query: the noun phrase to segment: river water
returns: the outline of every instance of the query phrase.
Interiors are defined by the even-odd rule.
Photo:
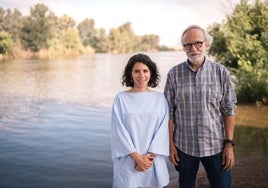
[[[82,56],[72,59],[42,60],[11,60],[0,63],[0,188],[34,188],[39,187],[52,188],[65,187],[63,188],[111,187],[112,177],[112,164],[110,150],[110,113],[114,95],[119,91],[124,89],[120,83],[123,68],[128,59],[132,54],[98,54],[91,56]],[[257,128],[253,126],[241,126],[237,128],[238,137],[237,156],[252,154],[267,155],[267,128],[266,124],[268,109],[264,107],[264,111],[259,109],[258,114],[263,113],[262,128]],[[163,91],[167,72],[171,67],[184,60],[183,52],[153,52],[147,54],[158,64],[162,78],[160,85],[156,90]],[[256,112],[255,106],[240,106],[238,110],[248,109]],[[171,178],[176,175],[173,167],[169,164]],[[240,118],[241,122],[247,125],[246,114],[244,118]],[[254,150],[248,150],[249,146],[254,146]],[[245,137],[249,134],[251,135],[250,140]]]

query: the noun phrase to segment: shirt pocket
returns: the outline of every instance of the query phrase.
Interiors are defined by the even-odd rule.
[[[212,105],[215,106],[219,106],[220,102],[222,97],[220,84],[214,81],[213,81],[209,83],[207,83],[207,90],[204,91],[204,94],[207,102]]]
[[[176,87],[177,89],[177,90],[175,98],[175,102],[178,103],[186,103],[190,102],[194,100],[194,88],[193,84],[189,83],[179,83],[179,85],[178,83]]]

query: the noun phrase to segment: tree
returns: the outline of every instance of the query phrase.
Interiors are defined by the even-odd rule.
[[[48,47],[49,42],[48,42],[50,38],[52,38],[53,31],[53,27],[55,22],[55,15],[53,12],[49,11],[48,7],[42,4],[36,4],[35,6],[30,8],[30,16],[24,18],[23,22],[23,26],[21,30],[20,37],[20,38],[25,49],[29,49],[33,52],[38,52],[40,49],[45,48],[47,49]]]
[[[96,39],[96,43],[91,45],[95,48],[96,52],[108,52],[109,48],[108,40],[108,36],[106,34],[105,30],[103,28],[97,29]]]
[[[12,40],[11,36],[6,32],[2,31],[0,33],[0,54],[7,55],[10,53],[12,44],[13,43]]]
[[[79,36],[78,31],[75,29],[73,29],[69,28],[64,34],[61,38],[62,42],[61,43],[65,49],[70,50],[76,50],[78,51],[82,49],[82,45],[81,40]]]
[[[94,47],[96,43],[96,34],[95,23],[94,19],[88,19],[88,18],[86,19],[80,23],[79,24],[77,28],[78,28],[79,34],[82,40],[84,45],[86,46],[90,45],[90,46]]]
[[[215,24],[208,29],[210,34],[214,39],[209,52],[211,55],[215,56],[216,60],[219,61],[231,69],[237,78],[235,82],[237,91],[238,99],[239,102],[254,102],[263,100],[263,98],[268,97],[268,75],[267,71],[268,53],[268,1],[266,0],[262,1],[258,0],[252,3],[246,0],[241,0],[241,2],[235,6],[232,14],[227,17],[227,21],[221,25],[219,24]]]
[[[73,18],[66,15],[61,16],[58,20],[58,25],[57,25],[59,30],[62,31],[68,31],[66,30],[71,29],[75,27],[76,23],[75,19],[73,19]]]
[[[140,49],[144,51],[148,51],[158,49],[159,45],[159,36],[157,35],[151,34],[149,35],[145,35],[141,37],[140,48]]]
[[[137,37],[133,31],[131,27],[131,23],[129,22],[125,22],[127,23],[123,24],[117,28],[115,29],[111,29],[109,35],[109,45],[110,43],[109,51],[117,53],[128,53],[133,51],[137,45],[138,44]]]
[[[0,9],[0,23],[2,23],[4,20],[5,15],[5,11],[1,6]],[[1,24],[0,28],[2,31],[2,24]]]
[[[10,34],[13,40],[16,41],[19,39],[19,34],[18,34],[22,26],[22,15],[16,8],[12,13],[11,9],[7,9],[5,12],[3,9],[0,9],[0,31],[4,31]]]

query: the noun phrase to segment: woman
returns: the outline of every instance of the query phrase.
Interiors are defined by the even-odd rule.
[[[111,143],[112,157],[114,165],[113,186],[115,188],[159,187],[163,187],[169,183],[169,176],[165,159],[169,154],[168,112],[168,106],[165,98],[162,93],[149,89],[148,87],[154,88],[159,84],[160,76],[156,65],[146,54],[138,54],[131,57],[125,67],[122,78],[122,86],[132,87],[128,90],[119,92],[114,99],[111,122]]]

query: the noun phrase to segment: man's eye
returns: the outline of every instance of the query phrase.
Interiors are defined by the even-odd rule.
[[[195,42],[194,45],[202,45],[204,43],[199,41],[197,42]]]

